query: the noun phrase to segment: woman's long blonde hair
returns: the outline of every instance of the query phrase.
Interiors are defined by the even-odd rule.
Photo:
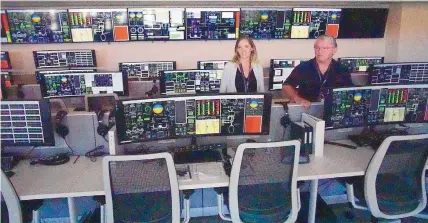
[[[258,59],[256,47],[252,38],[248,36],[241,36],[241,38],[240,36],[236,42],[235,47],[235,54],[232,60],[232,62],[237,63],[235,64],[240,64],[240,56],[238,52],[237,51],[239,43],[243,40],[247,40],[252,48],[254,50],[251,52],[250,59],[251,64],[256,63],[258,63]]]

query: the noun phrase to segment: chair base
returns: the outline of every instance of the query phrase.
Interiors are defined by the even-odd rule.
[[[317,195],[317,202],[316,206],[317,208],[316,212],[316,216],[320,216],[323,220],[326,220],[326,222],[337,222],[337,217],[335,214],[327,204],[322,198],[320,195]],[[301,208],[299,212],[297,221],[295,222],[307,222],[308,220],[308,215],[309,199],[310,195],[309,192],[302,192],[300,193],[301,201]]]

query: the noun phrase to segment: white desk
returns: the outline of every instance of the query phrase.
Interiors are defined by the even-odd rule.
[[[84,157],[80,157],[74,165],[75,156],[70,161],[66,164],[55,166],[48,166],[40,165],[30,166],[28,160],[20,162],[13,170],[16,174],[10,178],[21,200],[60,198],[68,198],[70,216],[71,222],[76,222],[76,217],[73,197],[104,195],[101,157],[95,163]],[[311,180],[311,196],[309,214],[309,222],[314,222],[315,219],[316,201],[318,190],[318,180],[320,179],[364,175],[365,170],[374,152],[370,147],[359,148],[355,150],[331,145],[325,145],[323,157],[315,157],[311,155],[309,164],[303,164],[299,165],[298,176],[298,180]],[[205,164],[191,164],[192,180],[187,176],[178,178],[180,190],[221,187],[227,187],[229,183],[229,179],[220,163],[214,163],[209,169],[220,174],[217,178],[206,175],[203,177],[198,177],[197,173]],[[350,141],[340,141],[350,145]]]

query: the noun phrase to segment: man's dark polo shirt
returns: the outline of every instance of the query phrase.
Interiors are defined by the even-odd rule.
[[[337,61],[333,60],[329,68],[324,75],[320,75],[320,74],[315,58],[301,63],[296,67],[294,69],[290,75],[284,83],[290,85],[295,88],[299,86],[296,90],[299,96],[309,101],[314,102],[318,100],[321,88],[333,88],[346,87],[353,86],[352,82],[351,77],[346,67],[340,65]]]

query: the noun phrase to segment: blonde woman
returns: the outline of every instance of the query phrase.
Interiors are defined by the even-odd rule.
[[[261,93],[265,92],[264,85],[263,72],[263,68],[258,62],[256,47],[251,37],[246,36],[242,36],[236,41],[235,48],[235,55],[232,60],[232,62],[227,63],[224,69],[221,81],[220,89],[220,93],[243,93],[256,92]]]

